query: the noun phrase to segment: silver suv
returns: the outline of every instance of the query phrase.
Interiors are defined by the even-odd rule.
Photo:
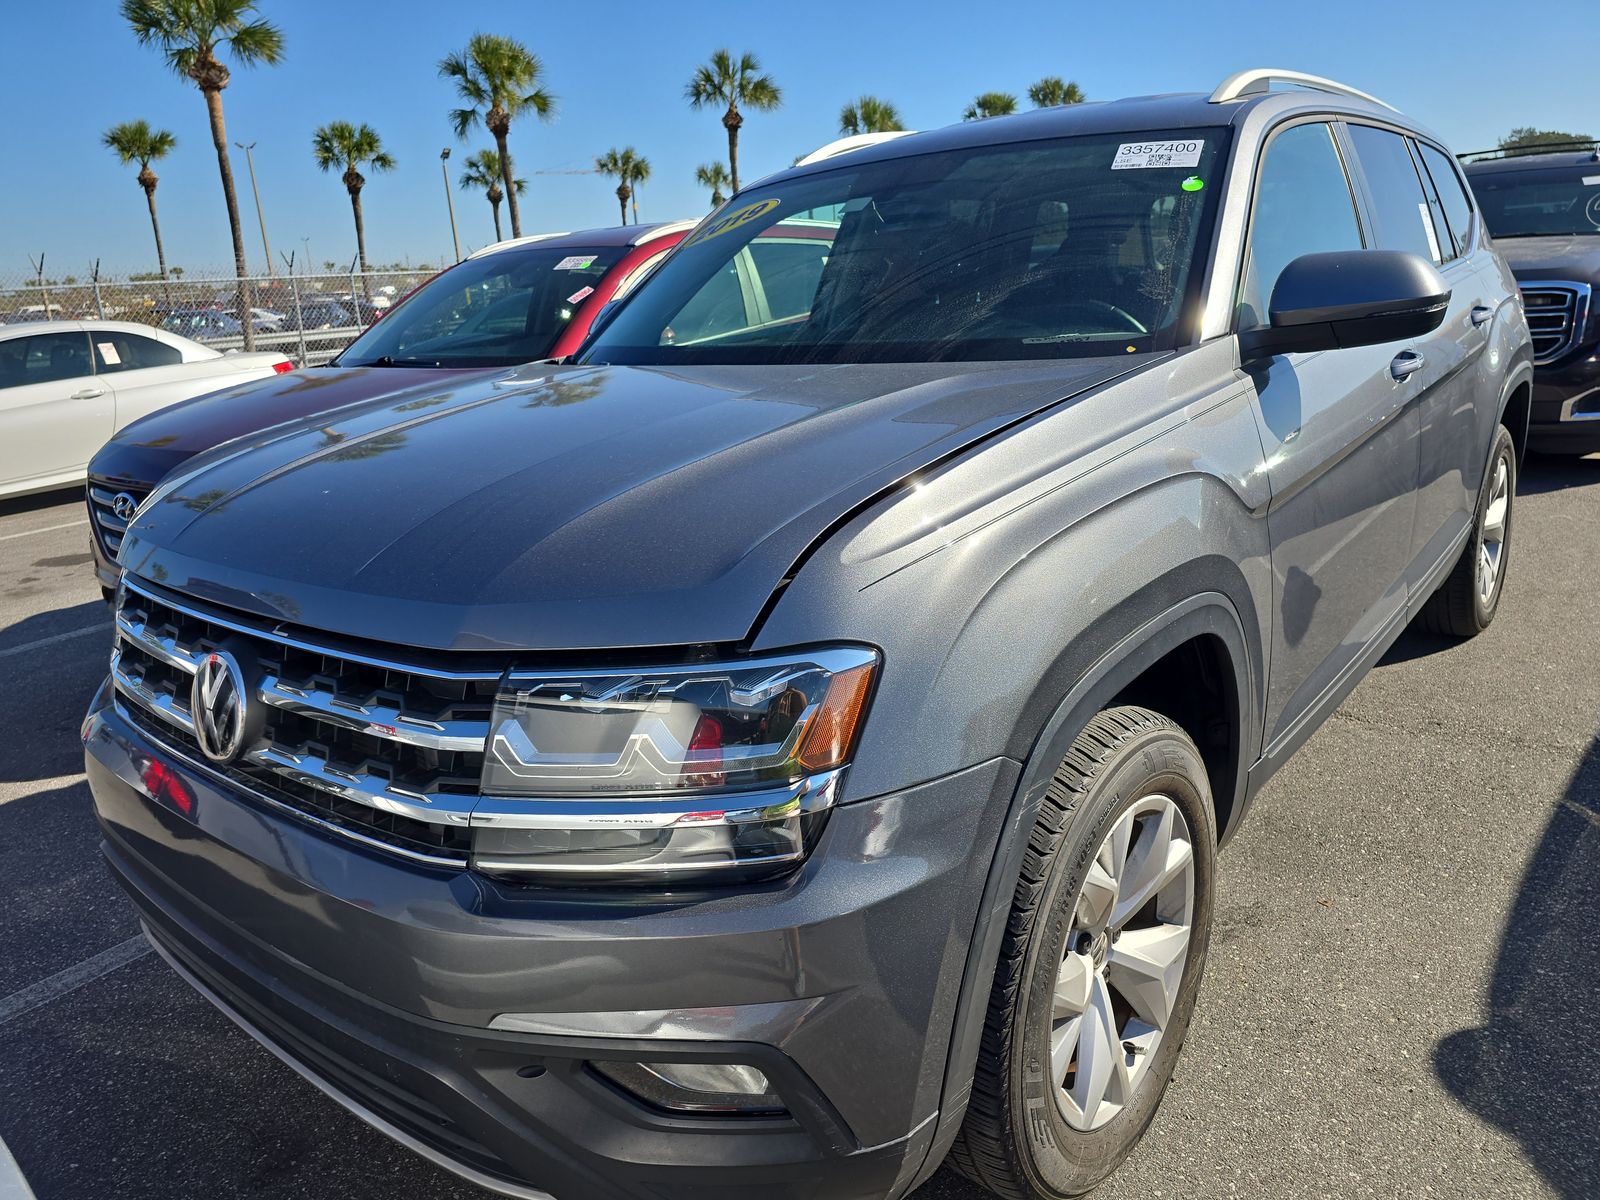
[[[1434,137],[1378,101],[1326,80],[1251,71],[1204,95],[1136,99],[980,121],[844,153],[761,181],[706,219],[575,357],[417,388],[255,434],[193,459],[138,510],[124,540],[112,671],[84,723],[88,766],[109,862],[172,966],[320,1088],[419,1152],[505,1195],[583,1200],[906,1196],[945,1160],[1007,1198],[1079,1195],[1130,1152],[1162,1098],[1196,1002],[1213,922],[1216,856],[1262,787],[1412,619],[1463,637],[1489,626],[1503,591],[1532,370],[1528,325],[1451,157]]]

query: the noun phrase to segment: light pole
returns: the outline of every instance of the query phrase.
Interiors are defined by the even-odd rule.
[[[258,185],[253,165],[253,148],[257,143],[253,142],[247,145],[235,141],[235,145],[246,153],[247,161],[263,244],[267,262],[267,270],[270,277],[275,273],[260,198]]]
[[[451,227],[456,262],[460,263],[461,257],[459,241],[448,172],[448,160],[452,151],[447,147],[440,152],[441,167]]]
[[[309,237],[303,237],[302,240],[304,251],[304,259],[303,274],[309,276],[312,272],[312,262],[309,247]]]

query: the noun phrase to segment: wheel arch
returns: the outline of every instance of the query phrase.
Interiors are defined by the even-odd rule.
[[[1260,751],[1261,641],[1248,605],[1242,610],[1228,590],[1197,590],[1174,602],[1164,598],[1169,575],[1107,612],[1078,644],[1104,647],[1086,665],[1070,646],[1040,683],[1033,701],[1047,713],[1032,733],[1018,731],[1029,743],[1018,751],[1022,768],[989,869],[969,947],[946,1061],[937,1133],[917,1183],[927,1178],[954,1140],[964,1117],[998,955],[1030,831],[1055,770],[1082,729],[1102,709],[1139,698],[1139,688],[1178,656],[1193,652],[1207,656],[1218,677],[1228,734],[1225,744],[1208,755],[1206,741],[1196,737],[1210,770],[1220,837],[1231,835],[1245,811],[1248,768]],[[1172,716],[1161,704],[1145,698],[1138,702]],[[1203,576],[1222,571],[1215,563]],[[1188,722],[1173,716],[1192,735]]]

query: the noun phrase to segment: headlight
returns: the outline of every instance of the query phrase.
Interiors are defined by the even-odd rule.
[[[834,647],[761,658],[643,670],[509,673],[495,702],[482,785],[484,799],[474,812],[474,865],[483,872],[592,880],[780,870],[803,859],[854,745],[878,664],[876,652],[860,647]]]

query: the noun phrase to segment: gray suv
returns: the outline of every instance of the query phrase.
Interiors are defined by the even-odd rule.
[[[1264,784],[1412,620],[1465,637],[1491,623],[1503,588],[1532,371],[1529,328],[1450,156],[1434,137],[1380,102],[1326,80],[1253,70],[1205,94],[1056,108],[896,139],[767,178],[708,217],[570,362],[533,364],[279,426],[198,456],[140,507],[123,543],[112,669],[83,726],[105,857],[172,967],[327,1094],[419,1152],[504,1195],[588,1200],[906,1196],[945,1160],[1004,1197],[1077,1196],[1110,1173],[1146,1129],[1171,1075],[1198,995],[1216,903],[1216,856]]]

